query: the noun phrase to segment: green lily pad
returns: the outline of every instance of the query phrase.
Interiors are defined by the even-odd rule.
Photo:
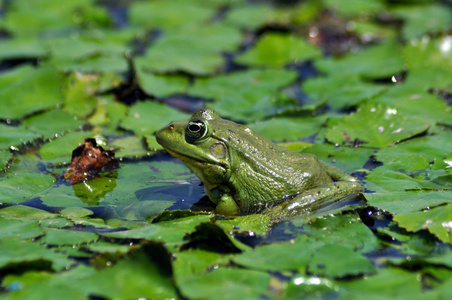
[[[144,102],[139,102],[131,106],[127,115],[121,123],[121,127],[133,131],[137,134],[143,135],[144,134],[154,134],[158,130],[172,121],[179,120],[188,119],[189,115],[181,112],[175,109],[160,103],[149,101]]]
[[[41,110],[57,106],[62,103],[62,96],[60,78],[56,70],[53,66],[48,65],[37,68],[32,68],[28,66],[16,68],[13,72],[15,78],[20,77],[14,83],[10,83],[6,88],[1,82],[3,76],[6,76],[8,81],[11,74],[0,76],[0,97],[2,100],[2,109],[0,112],[0,118],[5,119],[17,119],[21,118],[25,115]]]
[[[131,250],[132,249],[134,249],[138,246],[126,245],[115,244],[111,243],[102,241],[97,241],[99,242],[89,244],[84,246],[83,245],[83,249],[87,249],[91,252],[102,253],[109,253],[114,254],[118,253],[125,254]]]
[[[137,2],[130,5],[129,19],[132,24],[138,26],[143,27],[143,26],[154,29],[156,28],[172,30],[181,29],[187,26],[201,25],[208,21],[215,13],[214,9],[205,5],[201,6],[190,2],[176,0],[169,2],[164,1],[142,2]]]
[[[255,123],[249,124],[249,127],[258,133],[274,141],[291,140],[296,140],[302,138],[306,138],[311,136],[320,130],[321,126],[326,122],[326,118],[321,116],[317,117],[310,117],[288,118],[275,118]]]
[[[322,8],[320,3],[315,1],[307,1],[297,4],[292,4],[288,7],[280,6],[276,7],[272,7],[263,3],[257,2],[250,5],[245,5],[234,7],[225,17],[225,23],[243,29],[252,31],[257,29],[266,25],[275,25],[289,26],[293,24],[301,25],[313,20],[321,9]]]
[[[36,208],[28,206],[20,205],[13,205],[15,206],[10,206],[0,209],[0,216],[9,219],[39,219],[39,220],[51,218],[56,218],[59,216],[56,214],[50,213],[46,211]]]
[[[82,278],[86,277],[95,272],[94,268],[82,265],[77,265],[77,266],[61,273],[53,273],[42,271],[30,271],[20,275],[11,274],[6,277],[4,283],[9,292],[4,298],[7,299],[37,299],[56,297],[72,300],[83,299],[86,295],[86,293],[76,288],[72,283],[77,281]]]
[[[427,37],[420,40],[416,40],[406,45],[402,50],[403,55],[405,62],[409,68],[409,72],[405,82],[408,85],[412,85],[426,90],[430,88],[443,89],[450,89],[451,85],[450,80],[452,63],[450,59],[450,48],[451,41],[450,37],[434,38],[429,38]]]
[[[301,62],[307,60],[315,59],[320,57],[321,53],[320,49],[308,43],[302,39],[293,35],[285,35],[269,33],[261,37],[261,38],[254,47],[235,59],[236,63],[253,66],[274,67],[283,67],[288,64]]]
[[[0,269],[8,267],[10,265],[22,265],[25,267],[29,265],[43,269],[48,269],[50,265],[53,270],[60,271],[65,268],[70,266],[75,263],[64,255],[65,254],[54,252],[54,251],[43,246],[38,242],[32,242],[10,237],[8,238],[4,238],[0,240],[0,244],[2,251],[0,255]]]
[[[77,282],[77,286],[86,293],[99,295],[110,298],[130,298],[169,299],[178,297],[171,275],[171,268],[166,266],[169,265],[169,257],[165,258],[161,253],[163,247],[157,244],[156,246],[144,251],[143,250],[132,253],[112,267],[103,270]]]
[[[355,276],[363,274],[370,274],[375,273],[376,270],[372,263],[359,253],[351,251],[348,247],[337,245],[326,245],[317,249],[310,260],[307,270],[308,273],[333,278],[341,278],[347,276]]]
[[[376,237],[372,233],[368,227],[364,225],[358,215],[354,213],[345,214],[331,215],[314,219],[308,223],[302,218],[293,221],[293,223],[299,226],[303,226],[302,233],[308,235],[309,237],[317,242],[321,242],[325,245],[336,244],[348,247],[350,252],[367,253],[375,249],[379,244]],[[303,242],[303,235],[296,238],[299,239]]]
[[[230,259],[232,255],[227,255],[209,251],[198,249],[190,249],[185,251],[173,253],[175,259],[172,263],[175,281],[178,282],[183,281],[188,279],[195,274],[201,274],[207,271],[211,267],[229,263]]]
[[[20,144],[24,144],[38,138],[37,134],[21,126],[17,127],[3,124],[0,124],[0,149],[6,150],[7,149],[15,149],[15,146],[19,146]]]
[[[445,124],[451,124],[452,108],[436,95],[433,95],[423,91],[422,86],[419,90],[419,85],[416,85],[416,90],[412,90],[413,85],[410,84],[406,85],[401,85],[390,89],[383,94],[371,100],[372,103],[376,103],[384,105],[384,106],[393,107],[404,116],[409,117],[417,118],[420,110],[422,113],[422,120],[432,125],[432,126],[438,123]],[[432,127],[432,131],[436,128]]]
[[[38,236],[43,235],[44,231],[42,227],[39,226],[39,221],[37,220],[18,219],[18,220],[0,217],[0,239],[7,237],[18,239],[16,240],[22,239],[26,240],[38,237]]]
[[[90,132],[78,131],[80,132],[71,132],[63,135],[48,143],[44,144],[41,148],[39,152],[41,157],[44,162],[49,163],[57,164],[58,163],[70,163],[73,150],[81,144],[87,138],[94,138],[97,134]]]
[[[371,105],[367,104],[360,107],[357,112],[348,116],[344,116],[343,120],[338,124],[326,132],[325,138],[332,143],[338,144],[351,143],[353,140],[358,139],[365,142],[364,147],[379,147],[377,148],[387,147],[426,131],[430,126],[424,123],[406,118],[397,113],[397,110],[387,107]]]
[[[39,240],[42,242],[49,245],[57,245],[62,246],[64,245],[73,246],[86,243],[90,243],[95,241],[99,238],[95,233],[79,231],[65,229],[45,228],[45,236]]]
[[[115,151],[115,158],[128,157],[134,157],[145,156],[149,154],[149,150],[145,147],[145,143],[143,137],[137,136],[132,136],[118,139],[111,143],[111,147],[118,150]]]
[[[399,226],[406,228],[409,231],[415,232],[422,229],[426,229],[436,236],[442,241],[446,243],[452,243],[452,203],[447,205],[434,208],[428,210],[404,214],[399,214],[394,216],[394,221],[398,222]],[[452,202],[452,193],[449,192],[449,202]]]
[[[302,89],[310,97],[321,101],[325,101],[335,109],[342,109],[348,107],[354,106],[368,99],[371,99],[384,92],[387,88],[385,85],[368,83],[360,80],[357,76],[353,75],[347,76],[343,74],[333,76],[324,78],[318,77],[310,79],[303,83]]]
[[[328,163],[338,168],[347,172],[352,172],[357,171],[362,168],[369,158],[374,151],[372,149],[362,148],[338,147],[328,144],[316,144],[304,149],[299,152],[306,153],[310,153],[315,155],[318,159]]]
[[[36,40],[32,40],[24,38],[15,39],[3,40],[0,41],[0,60],[14,59],[35,58],[45,57],[48,53],[41,41]]]
[[[149,224],[139,228],[108,233],[101,233],[102,236],[127,239],[142,239],[165,242],[168,246],[182,244],[184,236],[188,233],[193,231],[195,227],[204,222],[208,221],[212,217],[207,215],[200,215],[179,219],[153,224]]]
[[[194,275],[178,284],[182,294],[186,297],[194,299],[208,298],[215,294],[215,299],[235,299],[239,298],[256,299],[261,297],[267,294],[267,290],[270,278],[270,275],[266,273],[257,271],[242,269],[229,269],[225,267],[220,267],[219,269],[214,269],[210,272],[198,275]]]
[[[377,274],[372,276],[368,276],[363,279],[358,279],[338,282],[340,285],[339,294],[344,298],[353,297],[351,298],[372,297],[373,299],[390,298],[410,298],[415,299],[422,297],[421,284],[419,279],[419,275],[415,272],[410,272],[400,269],[391,267],[387,267],[379,270]]]
[[[339,289],[339,286],[329,279],[325,278],[320,278],[317,276],[311,276],[297,275],[292,277],[288,284],[284,292],[283,298],[286,299],[318,298],[323,296],[326,298],[333,293]]]
[[[237,120],[254,120],[269,116],[275,115],[281,107],[286,107],[288,101],[291,105],[295,102],[291,99],[281,99],[281,95],[278,95],[278,90],[295,80],[296,76],[295,72],[284,70],[249,70],[247,71],[239,72],[222,75],[211,78],[200,79],[196,80],[194,85],[187,91],[191,95],[213,99],[214,103],[207,105],[212,107],[223,117],[228,117]],[[229,108],[235,107],[234,112]]]
[[[384,10],[384,1],[380,0],[358,1],[360,0],[326,0],[325,3],[329,8],[334,10],[341,15],[348,17],[361,14],[368,15],[372,15],[380,11]]]
[[[225,60],[221,53],[234,50],[240,42],[241,37],[239,32],[232,28],[220,25],[211,25],[202,27],[189,27],[176,32],[171,32],[154,42],[143,57],[139,57],[135,60],[138,67],[146,70],[150,70],[158,72],[167,72],[182,71],[198,75],[205,75],[213,73],[222,69],[225,62]]]
[[[54,137],[58,135],[63,134],[71,130],[79,129],[83,126],[84,122],[80,120],[68,113],[62,110],[56,109],[57,110],[52,110],[33,116],[29,118],[25,119],[23,123],[24,127],[38,134],[46,139]]]
[[[55,182],[55,178],[49,174],[25,172],[8,172],[4,176],[0,177],[0,189],[2,192],[0,195],[0,203],[18,203],[26,201],[30,199],[34,195],[47,189],[52,186]]]
[[[93,5],[95,1],[89,0],[77,0],[65,3],[54,0],[49,1],[45,0],[34,1],[31,5],[28,1],[19,0],[8,7],[8,13],[4,18],[2,25],[5,29],[14,34],[24,36],[36,36],[43,32],[55,32],[73,29],[89,24],[92,26],[109,25],[111,21],[107,13],[105,8]],[[41,12],[38,14],[34,12]]]
[[[97,91],[98,87],[98,77],[93,75],[88,74],[74,73],[67,78],[65,91],[64,110],[73,115],[80,117],[84,117],[89,114],[93,112],[97,104],[97,100],[94,95]]]
[[[188,86],[189,81],[187,77],[180,76],[174,75],[169,76],[167,75],[160,75],[138,70],[137,73],[138,79],[140,86],[147,94],[159,97],[166,97],[171,95],[180,93],[184,93]]]
[[[230,232],[234,232],[239,231],[239,232],[248,231],[251,236],[255,234],[260,235],[264,235],[270,231],[270,220],[268,216],[259,214],[254,214],[247,216],[238,216],[233,219],[229,220],[219,220],[215,221],[215,225],[216,224],[226,231]]]
[[[447,135],[435,135],[422,137],[404,142],[396,145],[390,148],[382,149],[375,154],[377,160],[384,164],[372,171],[367,177],[369,181],[383,189],[389,191],[401,191],[412,188],[447,188],[447,181],[443,182],[437,178],[447,176],[447,156],[450,150],[449,136]]]
[[[408,40],[418,37],[426,33],[436,33],[449,28],[452,20],[452,14],[450,10],[444,9],[444,7],[437,4],[432,4],[430,5],[404,6],[391,10],[391,14],[403,19],[404,23],[402,30],[403,37]]]
[[[397,44],[393,39],[372,47],[366,48],[356,53],[350,54],[340,58],[328,58],[317,60],[315,62],[315,66],[320,71],[329,74],[336,74],[336,80],[345,74],[350,75],[359,75],[366,78],[387,78],[397,74],[403,71],[405,66],[401,51],[401,46]]]
[[[260,270],[275,271],[299,270],[304,272],[312,255],[322,244],[322,243],[303,237],[294,242],[276,243],[269,245],[264,245],[251,250],[232,258],[235,263],[244,267]]]
[[[8,150],[0,150],[0,171],[1,171],[5,168],[7,163],[11,158],[12,156],[10,151]]]
[[[364,194],[369,204],[378,208],[392,213],[396,215],[399,214],[406,214],[416,212],[433,207],[440,206],[448,203],[452,203],[452,191],[420,191],[412,190],[414,191],[398,192],[393,192],[389,193],[385,192],[379,193],[368,193]]]

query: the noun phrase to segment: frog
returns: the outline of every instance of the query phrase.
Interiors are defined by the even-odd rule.
[[[360,180],[337,168],[320,160],[314,154],[293,152],[260,135],[245,125],[221,118],[214,109],[203,107],[194,112],[189,120],[173,121],[156,132],[156,141],[170,154],[180,159],[203,183],[205,193],[215,205],[214,213],[228,217],[260,213],[268,215],[271,219],[287,219],[311,213],[325,206],[346,198],[355,197],[364,190]]]

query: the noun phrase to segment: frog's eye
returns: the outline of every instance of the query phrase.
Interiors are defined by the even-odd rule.
[[[186,128],[186,135],[192,140],[198,140],[206,136],[207,132],[207,127],[204,121],[197,119],[189,121],[189,122]]]

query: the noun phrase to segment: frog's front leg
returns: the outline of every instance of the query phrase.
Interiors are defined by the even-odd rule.
[[[205,190],[207,195],[208,195],[210,200],[216,204],[215,213],[220,214],[226,216],[234,216],[239,215],[240,211],[239,207],[233,198],[229,193],[229,189],[222,187],[218,187],[220,188],[216,188],[209,190]]]
[[[325,206],[333,203],[340,199],[350,196],[351,197],[355,196],[359,193],[365,191],[358,179],[336,168],[325,163],[321,162],[324,169],[327,173],[335,182],[330,183],[314,188],[302,192],[292,199],[270,208],[264,210],[263,213],[268,215],[272,219],[286,219],[298,216],[306,215],[318,210]]]

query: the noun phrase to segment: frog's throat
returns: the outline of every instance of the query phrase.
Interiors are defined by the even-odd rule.
[[[165,149],[167,152],[176,157],[180,159],[186,164],[190,161],[192,161],[196,162],[200,164],[208,164],[217,166],[223,168],[226,174],[227,173],[229,169],[227,164],[217,159],[216,159],[212,156],[204,156],[200,157],[193,155],[187,155],[173,150]]]

